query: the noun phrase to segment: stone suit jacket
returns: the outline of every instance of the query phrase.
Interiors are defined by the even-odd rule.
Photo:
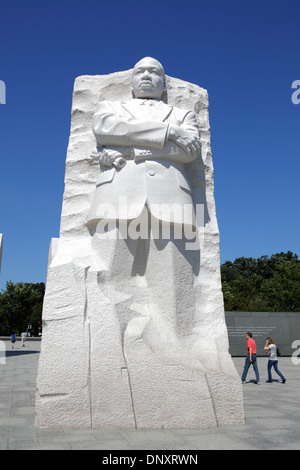
[[[193,160],[175,143],[167,140],[169,123],[181,126],[187,131],[199,137],[199,130],[195,114],[193,112],[168,105],[161,101],[154,108],[152,115],[147,115],[143,110],[146,105],[141,105],[141,101],[145,100],[134,99],[127,102],[114,102],[104,101],[99,104],[94,116],[93,129],[97,142],[97,146],[117,149],[121,150],[125,147],[131,149],[131,157],[127,157],[126,165],[121,169],[103,166],[96,182],[96,189],[89,213],[87,223],[95,223],[101,219],[131,220],[139,217],[146,203],[153,216],[160,220],[195,226],[195,214],[193,206],[192,190],[183,166]]]

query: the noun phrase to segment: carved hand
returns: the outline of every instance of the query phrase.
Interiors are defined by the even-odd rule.
[[[101,152],[99,158],[100,162],[104,165],[109,167],[114,166],[119,169],[123,168],[125,166],[126,162],[125,158],[124,158],[122,153],[116,150],[108,149],[104,148]]]
[[[199,154],[201,147],[201,143],[199,138],[188,132],[181,127],[177,125],[170,125],[169,130],[169,134],[168,138],[182,148],[185,152],[191,159],[195,159]]]

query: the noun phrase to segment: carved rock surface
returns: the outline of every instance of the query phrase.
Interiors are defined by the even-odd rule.
[[[220,277],[219,234],[215,211],[213,171],[211,150],[207,92],[198,86],[167,76],[168,103],[184,108],[195,110],[201,132],[202,158],[186,167],[192,185],[194,202],[203,206],[204,226],[199,229],[201,242],[199,271],[191,289],[190,278],[180,271],[181,289],[168,299],[163,294],[165,285],[161,285],[162,296],[153,299],[148,284],[142,276],[110,283],[107,279],[109,268],[106,258],[106,245],[92,238],[86,223],[100,166],[91,156],[95,143],[91,122],[99,100],[131,100],[132,69],[104,76],[81,76],[76,79],[74,87],[70,136],[66,161],[65,182],[59,239],[52,239],[49,254],[47,283],[43,314],[43,336],[37,383],[36,408],[36,425],[40,427],[115,428],[196,428],[243,423],[244,419],[241,383],[229,354]],[[178,308],[188,313],[192,303],[194,308],[188,327],[184,326],[180,335],[159,312]],[[167,265],[165,281],[172,290],[172,279],[168,279]],[[151,261],[154,273],[158,262],[154,257]]]

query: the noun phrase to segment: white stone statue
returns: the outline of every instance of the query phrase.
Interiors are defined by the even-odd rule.
[[[61,221],[60,238],[52,241],[49,257],[47,285],[43,313],[43,338],[37,385],[36,424],[41,427],[145,428],[209,427],[244,422],[242,390],[240,381],[229,354],[220,277],[219,240],[213,192],[213,171],[211,158],[207,92],[199,87],[165,75],[162,65],[155,59],[147,57],[138,62],[133,70],[102,76],[80,76],[75,83],[73,99],[71,131],[66,166],[65,190]]]
[[[146,204],[152,214],[160,220],[164,220],[158,209],[161,204],[193,205],[190,184],[185,172],[184,165],[196,159],[200,152],[199,130],[195,114],[191,111],[168,105],[161,101],[162,94],[166,90],[164,71],[160,63],[153,58],[144,58],[135,66],[133,74],[133,92],[135,99],[125,102],[103,101],[99,103],[94,118],[94,131],[100,150],[100,162],[109,169],[101,172],[98,178],[95,196],[89,215],[89,221],[99,220],[105,217],[106,203],[111,203],[118,220],[123,219],[134,219],[138,217]],[[176,214],[170,214],[165,222],[175,222],[193,225],[193,220],[184,220],[192,214],[180,211]],[[120,200],[121,196],[126,196],[126,213],[120,213]],[[171,215],[178,218],[170,220]]]

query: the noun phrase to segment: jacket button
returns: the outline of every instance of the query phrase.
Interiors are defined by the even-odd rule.
[[[152,176],[154,176],[155,175],[155,171],[152,169],[149,170],[149,175]]]

